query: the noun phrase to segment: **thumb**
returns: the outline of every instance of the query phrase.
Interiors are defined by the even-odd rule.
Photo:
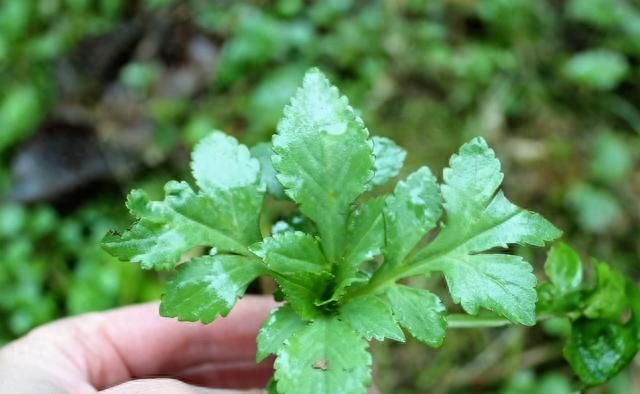
[[[265,392],[261,389],[253,390],[238,390],[216,389],[206,388],[190,385],[175,379],[165,378],[156,378],[152,379],[142,379],[130,381],[107,389],[99,392],[102,394],[262,394]]]

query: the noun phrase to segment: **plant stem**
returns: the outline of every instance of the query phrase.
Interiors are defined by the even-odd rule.
[[[513,324],[512,322],[505,318],[497,316],[494,317],[490,316],[475,316],[464,314],[451,314],[447,316],[448,328],[483,328],[500,327]]]
[[[515,324],[507,319],[499,316],[476,316],[465,314],[450,314],[447,316],[448,328],[482,328],[503,327],[503,326]],[[546,314],[536,316],[536,322],[544,321],[557,316]]]
[[[380,268],[373,276],[370,280],[368,284],[353,291],[348,293],[343,297],[342,302],[345,302],[350,299],[367,294],[374,294],[380,290],[394,283],[398,280],[412,275],[412,270],[414,270],[415,266],[403,262],[403,263],[391,268],[387,266],[383,265]]]

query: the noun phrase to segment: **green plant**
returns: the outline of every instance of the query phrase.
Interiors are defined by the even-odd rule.
[[[519,256],[503,252],[512,244],[542,246],[562,233],[543,217],[510,203],[499,189],[503,177],[498,159],[482,138],[474,138],[452,156],[440,186],[428,167],[421,167],[398,183],[391,194],[374,196],[374,189],[399,174],[406,153],[389,139],[370,136],[361,119],[318,69],[311,69],[285,111],[270,149],[263,145],[251,151],[230,136],[215,131],[194,148],[191,165],[198,192],[186,182],[167,182],[164,201],[151,201],[142,190],[134,190],[128,195],[127,206],[138,221],[124,233],[111,232],[102,243],[113,256],[139,264],[143,269],[176,270],[165,289],[160,308],[161,315],[188,321],[212,322],[217,316],[226,316],[253,280],[262,275],[272,276],[279,285],[275,297],[286,302],[270,314],[258,336],[257,361],[276,353],[275,376],[269,390],[282,393],[364,393],[370,384],[372,359],[367,349],[370,339],[405,341],[403,329],[432,348],[442,344],[447,327],[488,327],[514,323],[531,326],[536,323],[536,279],[531,265]],[[547,310],[565,317],[570,312],[553,304],[553,295],[573,291],[581,284],[577,264],[555,251],[547,265],[551,282],[544,290],[551,295]],[[304,217],[291,225],[279,222],[264,239],[259,225],[266,191],[280,198],[283,189]],[[448,314],[439,298],[432,292],[398,283],[405,278],[443,273],[453,301],[469,314]],[[583,356],[578,350],[591,344],[571,336],[565,353],[582,378],[582,372],[574,360]],[[598,283],[598,288],[610,289],[591,297],[594,306],[619,293],[618,287]],[[628,348],[615,369],[627,363]],[[588,334],[597,337],[598,328],[587,328]],[[494,313],[478,315],[481,307]]]
[[[640,300],[637,287],[633,282],[614,270],[606,263],[593,259],[594,279],[591,283],[584,279],[582,261],[578,254],[566,244],[558,243],[551,249],[544,267],[549,280],[539,286],[539,315],[560,317],[571,321],[571,328],[564,347],[564,356],[584,384],[589,385],[601,384],[612,378],[630,362],[638,351],[640,332]]]
[[[11,203],[0,204],[0,248],[3,252],[0,256],[0,345],[24,334],[36,326],[63,316],[111,308],[119,305],[155,299],[160,295],[158,280],[132,266],[123,265],[99,247],[99,241],[108,229],[123,224],[124,210],[111,209],[112,205],[96,200],[79,208],[76,212],[62,217],[51,207],[44,205],[27,207]]]
[[[54,63],[82,38],[104,32],[113,27],[120,16],[125,4],[119,0],[103,0],[95,2],[89,2],[82,0],[52,1],[46,4],[32,1],[20,2],[3,2],[0,7],[0,87],[4,93],[0,99],[0,127],[3,131],[0,135],[0,154],[15,144],[33,133],[41,120],[45,117],[55,96]]]

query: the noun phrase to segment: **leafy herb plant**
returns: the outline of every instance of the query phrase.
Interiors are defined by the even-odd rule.
[[[448,325],[471,321],[460,315],[449,317],[440,299],[429,291],[400,284],[401,279],[422,275],[443,274],[454,303],[473,316],[483,308],[506,321],[530,326],[536,323],[537,282],[530,264],[518,256],[501,252],[511,244],[542,246],[562,233],[538,214],[517,207],[499,190],[503,177],[498,159],[482,138],[474,138],[453,155],[440,183],[428,168],[423,166],[397,183],[391,194],[374,196],[373,190],[400,173],[406,153],[388,138],[371,136],[360,117],[318,69],[311,69],[285,111],[271,145],[260,145],[251,150],[221,132],[214,132],[194,148],[191,165],[198,191],[186,182],[168,182],[164,201],[151,201],[141,189],[130,192],[126,206],[139,220],[123,234],[109,233],[104,240],[105,249],[121,259],[137,263],[144,269],[175,270],[162,298],[160,315],[188,321],[212,322],[218,316],[226,316],[251,282],[260,276],[272,276],[279,287],[276,296],[285,302],[271,313],[257,337],[257,361],[275,353],[275,374],[270,390],[281,393],[365,393],[371,382],[371,356],[367,349],[370,340],[404,341],[406,332],[431,347],[442,345]],[[269,235],[262,234],[259,226],[265,193],[295,201],[305,226],[276,223]],[[568,274],[551,262],[548,293],[570,291],[580,284],[578,278],[558,279]],[[210,253],[182,262],[186,252],[198,247],[210,247]],[[574,338],[566,348],[569,356],[573,348]],[[599,309],[594,298],[592,310]]]

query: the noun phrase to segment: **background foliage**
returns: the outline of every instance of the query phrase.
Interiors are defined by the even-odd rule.
[[[184,177],[187,172],[187,153],[197,140],[214,128],[222,129],[250,145],[270,138],[282,109],[309,66],[319,66],[350,99],[374,134],[390,136],[409,151],[405,175],[425,162],[438,174],[451,152],[471,136],[482,135],[494,146],[506,173],[505,193],[516,203],[541,213],[565,231],[565,239],[584,254],[606,261],[632,279],[638,279],[640,212],[640,4],[631,0],[461,0],[311,1],[295,0],[237,2],[221,1],[34,0],[1,2],[0,11],[0,191],[0,341],[8,341],[36,325],[61,316],[159,297],[159,278],[114,260],[99,248],[98,241],[108,228],[123,228],[127,220],[122,198],[131,187],[141,187],[157,198],[165,180]],[[568,393],[575,379],[560,357],[561,342],[567,328],[550,321],[530,332],[519,328],[451,332],[443,348],[433,352],[421,346],[378,346],[379,383],[383,391],[402,393],[435,392]],[[640,390],[629,370],[598,392],[626,393]],[[275,219],[287,214],[287,206],[268,215]],[[541,273],[544,254],[532,257]]]

